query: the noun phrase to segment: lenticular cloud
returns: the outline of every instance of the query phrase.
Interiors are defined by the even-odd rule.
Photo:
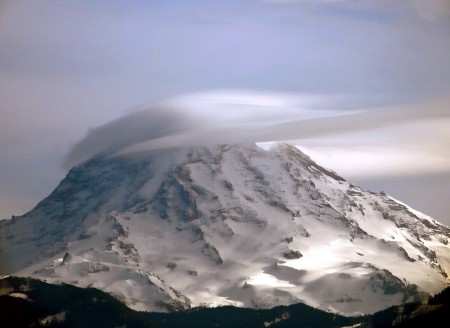
[[[277,126],[284,124],[293,120],[304,120],[333,114],[323,109],[324,103],[319,97],[279,94],[270,94],[234,92],[211,92],[177,96],[151,104],[120,118],[90,131],[87,136],[73,147],[65,159],[65,165],[70,166],[103,152],[131,151],[142,147],[155,148],[164,148],[211,143],[239,142],[248,141],[264,141],[264,136]]]
[[[151,104],[125,116],[90,131],[87,136],[73,147],[65,159],[65,165],[69,167],[100,153],[127,153],[151,149],[159,149],[210,144],[283,141],[315,138],[335,134],[366,130],[422,119],[424,115],[428,117],[445,115],[441,112],[429,110],[426,114],[419,110],[400,108],[378,109],[363,107],[361,99],[347,96],[319,96],[272,93],[218,91],[212,92],[181,95]]]

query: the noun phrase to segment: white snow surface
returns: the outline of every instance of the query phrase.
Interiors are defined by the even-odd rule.
[[[92,286],[113,294],[132,308],[139,310],[164,311],[200,306],[230,305],[259,308],[302,302],[318,308],[350,315],[374,312],[392,305],[419,298],[425,293],[437,293],[448,285],[450,269],[450,228],[386,195],[365,191],[313,162],[296,148],[288,145],[279,145],[267,151],[252,145],[223,145],[164,151],[151,151],[121,156],[99,156],[73,168],[53,193],[33,210],[22,217],[0,222],[0,274],[12,274],[44,279],[49,282],[64,282],[83,287]]]

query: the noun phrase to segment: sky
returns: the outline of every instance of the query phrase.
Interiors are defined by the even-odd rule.
[[[135,147],[166,147],[184,143],[195,144],[202,140],[263,142],[290,140],[319,162],[365,188],[381,190],[450,226],[450,159],[450,2],[445,0],[248,0],[96,1],[0,0],[0,219],[23,214],[52,191],[71,166],[105,147],[113,146],[122,151]],[[138,130],[132,128],[136,122],[142,124]]]

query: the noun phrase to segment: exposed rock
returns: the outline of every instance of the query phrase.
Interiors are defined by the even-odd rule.
[[[301,252],[297,251],[290,250],[290,251],[284,253],[283,256],[287,259],[298,259],[302,257],[303,255],[302,256]]]

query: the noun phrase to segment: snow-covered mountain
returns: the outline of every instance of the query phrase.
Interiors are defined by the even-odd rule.
[[[163,311],[202,305],[213,306],[228,304],[247,307],[263,308],[300,302],[323,309],[349,314],[373,312],[391,305],[422,297],[424,293],[435,293],[448,286],[450,269],[450,228],[384,194],[365,191],[330,171],[319,166],[293,146],[281,145],[266,151],[254,145],[223,145],[206,147],[97,156],[73,168],[55,190],[26,215],[0,222],[0,273],[36,277],[52,282],[61,281],[83,287],[93,286],[113,294],[134,309]]]

